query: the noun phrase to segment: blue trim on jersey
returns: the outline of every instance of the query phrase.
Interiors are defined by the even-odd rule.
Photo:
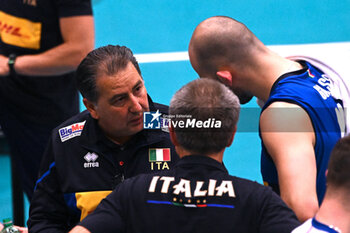
[[[214,204],[207,204],[208,207],[212,207],[227,208],[234,208],[234,206],[232,205],[228,205]]]
[[[195,205],[197,207],[209,207],[226,208],[234,208],[234,206],[232,205],[213,204],[199,204],[202,206],[197,206],[197,204],[192,204]],[[149,200],[147,200],[147,203],[155,204],[159,204],[172,205],[177,206],[174,202],[166,201]],[[185,208],[186,206],[185,207],[186,204],[184,203],[178,203],[184,206]]]
[[[36,190],[38,183],[40,183],[44,178],[50,174],[51,170],[55,165],[55,162],[52,162],[49,167],[49,170],[46,172],[38,179],[34,188],[34,192]]]
[[[66,203],[70,210],[74,212],[74,213],[79,215],[80,217],[81,215],[81,210],[77,208],[77,204],[76,197],[75,193],[67,193],[65,194],[64,195],[64,199]]]
[[[317,229],[320,230],[331,233],[339,233],[338,231],[334,230],[335,229],[329,227],[329,226],[322,223],[318,221],[314,218],[312,220],[312,226]]]
[[[147,203],[156,204],[165,204],[172,205],[172,202],[166,201],[161,201],[151,200],[147,200]]]

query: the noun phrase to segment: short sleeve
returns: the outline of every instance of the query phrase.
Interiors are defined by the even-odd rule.
[[[86,15],[92,15],[92,7],[91,0],[56,0],[57,7],[58,11],[58,16],[61,17],[79,16]]]

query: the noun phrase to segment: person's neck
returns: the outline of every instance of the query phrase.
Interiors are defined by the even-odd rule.
[[[176,146],[176,151],[180,158],[182,158],[189,155],[201,155],[206,156],[215,160],[219,162],[220,163],[222,163],[224,150],[221,151],[217,153],[206,154],[202,154],[197,152],[186,150],[183,148]]]
[[[321,206],[318,212],[315,217],[316,220],[324,224],[331,226],[337,227],[340,231],[342,233],[350,233],[350,215],[349,206],[344,207],[344,203],[348,203],[349,200],[343,201],[336,197],[328,197],[326,196],[323,201]]]
[[[298,70],[303,67],[298,63],[282,57],[278,55],[271,51],[267,52],[256,59],[256,66],[254,70],[254,74],[250,75],[254,78],[254,85],[250,84],[251,93],[262,101],[266,102],[269,97],[271,89],[273,85],[277,80],[280,77],[284,74]]]
[[[132,136],[116,137],[111,137],[107,135],[106,136],[107,138],[114,143],[118,145],[123,145],[130,140]]]

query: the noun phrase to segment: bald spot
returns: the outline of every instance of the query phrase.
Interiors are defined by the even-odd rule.
[[[232,64],[241,65],[248,62],[255,52],[264,50],[265,47],[245,25],[231,18],[223,16],[215,16],[217,17],[212,17],[200,23],[195,30],[192,36],[189,47],[189,52],[192,65],[197,72],[199,67],[203,71],[198,73],[207,73],[209,75],[214,75],[218,68]]]

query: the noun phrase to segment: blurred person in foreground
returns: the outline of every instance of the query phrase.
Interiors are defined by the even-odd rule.
[[[317,214],[312,218],[308,220],[302,225],[292,232],[293,233],[350,233],[350,174],[349,170],[350,166],[350,136],[346,136],[338,141],[333,150],[331,155],[327,172],[327,187],[324,199]]]

